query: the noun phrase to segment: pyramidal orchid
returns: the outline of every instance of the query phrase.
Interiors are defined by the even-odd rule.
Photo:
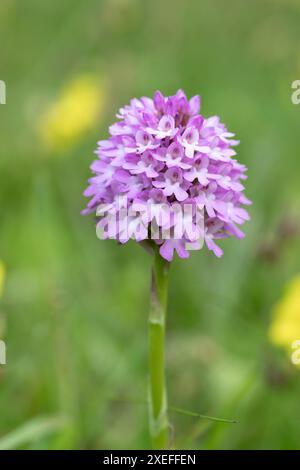
[[[194,96],[189,101],[183,91],[179,90],[174,96],[164,97],[158,90],[152,98],[131,99],[130,104],[120,109],[117,115],[118,121],[109,127],[110,138],[98,142],[97,157],[91,166],[93,174],[84,195],[90,199],[83,214],[95,213],[97,218],[97,235],[103,239],[112,238],[123,244],[132,239],[147,247],[154,256],[152,274],[151,305],[149,319],[149,370],[150,374],[149,405],[150,431],[154,448],[168,448],[169,426],[167,415],[167,399],[165,383],[165,327],[167,299],[168,268],[176,252],[180,258],[188,258],[191,250],[201,250],[204,245],[218,257],[222,256],[223,252],[217,241],[229,237],[244,238],[239,226],[250,218],[244,206],[252,203],[245,197],[242,181],[246,179],[246,167],[237,161],[235,148],[239,143],[220,121],[218,116],[206,118],[200,114],[200,96]]]

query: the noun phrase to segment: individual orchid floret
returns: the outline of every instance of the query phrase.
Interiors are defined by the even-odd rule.
[[[204,209],[207,214],[210,218],[216,217],[216,212],[220,212],[223,208],[224,211],[224,202],[219,200],[216,194],[217,188],[217,182],[211,182],[206,188],[202,188],[201,185],[195,186],[191,189],[192,195],[198,206]]]
[[[236,192],[239,192],[244,190],[244,186],[239,182],[240,177],[239,175],[235,175],[233,174],[231,165],[225,164],[227,165],[222,165],[220,168],[220,174],[218,180],[218,185],[222,188],[226,190],[232,190]]]
[[[219,176],[218,174],[213,174],[209,173],[208,169],[209,163],[209,159],[205,156],[201,158],[197,158],[192,169],[184,174],[184,178],[188,181],[193,182],[193,181],[197,181],[203,186],[207,186],[211,181],[212,180],[218,180]]]
[[[199,133],[197,129],[193,127],[188,127],[183,133],[180,139],[181,142],[185,150],[185,155],[189,158],[193,158],[199,141]]]
[[[136,139],[136,148],[137,152],[141,154],[147,150],[152,150],[158,147],[159,147],[160,144],[155,144],[153,139],[151,135],[146,132],[142,130],[138,130],[135,137]]]
[[[167,137],[172,138],[170,137],[174,137],[177,132],[177,130],[175,127],[175,121],[173,117],[169,115],[164,115],[160,120],[158,124],[157,129],[153,128],[147,128],[148,132],[156,137],[156,139],[163,139]]]
[[[214,253],[217,257],[221,257],[223,253],[223,250],[215,243],[214,239],[219,238],[223,238],[222,231],[224,227],[224,225],[221,221],[216,218],[212,218],[214,219],[208,219],[205,227],[204,234],[204,240],[206,245],[208,249]]]
[[[220,122],[220,118],[218,116],[214,116],[207,119],[203,125],[201,135],[208,138],[217,136],[221,142],[231,145],[231,146],[239,144],[239,141],[231,138],[235,136],[235,133],[228,132],[225,126]]]
[[[163,188],[163,194],[166,196],[170,196],[174,195],[179,202],[183,201],[188,197],[188,193],[183,189],[183,185],[182,181],[183,179],[182,175],[182,171],[179,167],[170,168],[165,172],[163,181],[154,181],[153,186],[157,188]]]
[[[183,259],[184,259],[189,257],[189,253],[186,248],[186,240],[184,239],[179,240],[177,239],[167,239],[162,245],[160,249],[160,253],[163,258],[170,262],[172,261],[174,255],[174,251],[176,251],[179,257]]]
[[[182,135],[178,138],[179,140],[182,144],[185,149],[185,155],[189,158],[193,158],[196,151],[197,152],[198,152],[206,154],[210,152],[211,150],[209,146],[207,145],[200,145],[199,138],[199,133],[197,129],[195,127],[191,126],[186,129]]]
[[[157,163],[152,155],[147,151],[141,157],[133,156],[130,160],[130,156],[124,164],[124,168],[130,170],[131,174],[135,175],[144,173],[149,178],[154,178],[160,175],[155,169],[155,166]]]
[[[172,167],[177,166],[182,169],[186,170],[191,168],[192,166],[191,162],[189,161],[184,161],[184,150],[182,146],[177,142],[173,142],[164,152],[164,156],[160,156],[159,154],[155,155],[155,158],[165,163],[168,168]]]

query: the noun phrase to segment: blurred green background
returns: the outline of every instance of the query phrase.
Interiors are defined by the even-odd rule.
[[[140,404],[147,392],[147,315],[151,258],[133,242],[123,247],[96,239],[93,217],[84,218],[79,214],[86,202],[82,196],[97,140],[107,135],[107,129],[119,107],[127,103],[132,96],[152,95],[157,88],[167,95],[182,87],[188,95],[201,94],[203,115],[217,114],[241,141],[238,158],[249,167],[246,195],[254,202],[250,210],[252,221],[245,226],[246,239],[222,241],[224,256],[220,261],[205,250],[193,253],[188,261],[175,260],[171,270],[167,349],[169,401],[171,405],[214,416],[239,419],[237,424],[215,423],[171,412],[175,448],[224,449],[300,449],[300,370],[292,364],[286,352],[270,344],[269,335],[273,307],[283,294],[285,285],[299,272],[300,250],[298,231],[300,201],[299,168],[299,144],[300,106],[291,104],[291,82],[300,78],[300,0],[150,0],[51,0],[0,0],[0,79],[7,83],[7,105],[0,105],[0,189],[1,201],[0,258],[3,268],[3,294],[0,300],[0,336],[7,344],[7,364],[0,367],[0,448],[66,449],[149,448],[146,407]],[[76,121],[70,131],[60,133],[60,128],[81,103],[58,106],[71,83],[86,75],[99,83],[99,110],[85,126]],[[52,120],[57,129],[45,139],[45,128]]]

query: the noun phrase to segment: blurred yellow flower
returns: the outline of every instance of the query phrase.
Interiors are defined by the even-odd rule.
[[[269,331],[269,338],[274,345],[283,347],[291,356],[295,347],[295,342],[300,339],[300,275],[297,275],[288,285],[285,294],[275,307],[273,313],[273,319]]]
[[[39,127],[41,136],[47,147],[51,149],[59,149],[68,147],[76,142],[89,130],[94,126],[97,119],[101,114],[104,108],[105,94],[104,86],[96,77],[88,75],[83,75],[74,79],[66,85],[58,99],[47,109],[44,115],[41,119]]]
[[[4,289],[5,278],[6,276],[6,271],[4,263],[0,260],[0,297],[2,297]]]

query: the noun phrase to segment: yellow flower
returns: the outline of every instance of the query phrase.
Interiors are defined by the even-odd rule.
[[[103,110],[104,104],[105,94],[103,85],[94,76],[84,75],[76,78],[66,85],[56,102],[53,103],[41,118],[40,129],[41,137],[48,148],[53,149],[59,149],[68,147],[75,143],[88,131],[95,125],[97,119]]]
[[[4,263],[0,260],[0,297],[2,297],[4,289],[5,278],[6,276],[6,271]]]
[[[274,345],[282,347],[291,355],[294,349],[293,344],[295,341],[300,340],[300,274],[288,284],[285,294],[275,307],[273,313],[273,319],[269,331],[269,338]]]

